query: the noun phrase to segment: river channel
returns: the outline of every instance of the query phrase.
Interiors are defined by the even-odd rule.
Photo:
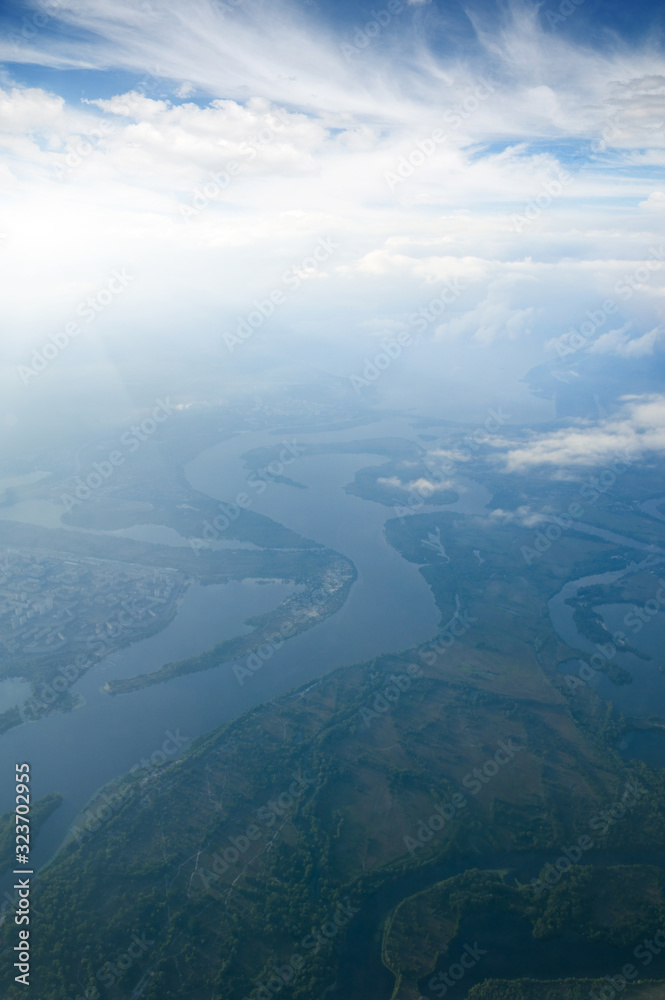
[[[64,803],[45,825],[31,857],[36,868],[46,861],[62,841],[75,816],[98,788],[161,748],[170,732],[191,740],[251,708],[342,665],[412,646],[432,637],[440,621],[430,589],[416,566],[406,561],[385,541],[384,524],[395,513],[391,508],[344,492],[358,469],[387,461],[367,448],[365,453],[336,453],[297,458],[284,472],[307,489],[272,482],[262,495],[253,497],[252,509],[352,559],[359,574],[343,607],[333,616],[287,642],[256,674],[240,687],[230,664],[112,699],[101,690],[108,679],[156,669],[165,662],[199,652],[245,629],[244,619],[270,609],[296,588],[288,582],[234,581],[226,585],[190,586],[174,619],[162,632],[128,647],[94,666],[73,686],[81,705],[71,713],[51,715],[0,735],[3,760],[31,761],[36,798],[54,790],[64,793]],[[477,857],[407,875],[380,892],[357,920],[344,950],[340,979],[333,996],[388,998],[393,979],[380,962],[378,934],[384,917],[401,898],[469,866],[519,867],[535,874],[546,857]],[[262,430],[239,435],[206,450],[186,466],[191,487],[227,503],[246,490],[248,470],[241,456],[249,451],[281,440]],[[404,418],[388,418],[360,428],[297,435],[300,441],[310,443],[360,442],[388,436],[418,441],[418,431]],[[553,625],[564,639],[587,656],[594,648],[576,629],[567,601],[581,586],[618,579],[627,569],[568,582],[549,604]],[[482,514],[490,497],[483,485],[462,477],[460,500],[446,507],[423,505],[419,512],[443,510]],[[1,509],[3,516],[57,527],[60,513],[51,504],[33,504]],[[184,543],[171,529],[152,525],[122,531],[124,535],[176,545]],[[582,967],[600,975],[614,970],[609,956],[603,952],[582,955]],[[656,705],[653,688],[642,700],[645,706],[665,713],[665,675],[659,673]],[[466,934],[484,933],[497,949],[500,935],[479,919],[464,929]],[[624,693],[600,674],[597,683],[601,694],[616,700]],[[649,548],[615,535],[610,540],[639,549]],[[366,969],[362,983],[350,981],[359,967]],[[527,967],[516,960],[512,975],[524,974]],[[219,547],[242,545],[220,537]],[[499,968],[489,960],[482,977]],[[0,803],[0,812],[9,809],[10,801]],[[573,962],[569,975],[581,974]],[[512,928],[518,940],[524,928]],[[17,681],[8,693],[15,697]]]
[[[382,455],[357,453],[299,457],[285,472],[307,489],[272,482],[251,508],[351,558],[359,573],[345,604],[336,614],[290,640],[241,687],[230,664],[113,698],[101,690],[108,679],[154,670],[166,662],[203,651],[222,639],[244,631],[243,620],[270,609],[295,589],[293,583],[236,581],[224,585],[190,586],[174,619],[162,632],[138,642],[93,666],[73,687],[81,706],[69,713],[49,715],[0,735],[3,760],[31,761],[35,798],[56,790],[64,794],[63,804],[46,823],[30,856],[37,869],[59,846],[79,811],[100,787],[160,750],[171,732],[189,741],[248,710],[337,667],[422,643],[435,634],[440,618],[431,591],[416,566],[403,559],[385,540],[384,524],[394,513],[392,508],[348,494],[344,489],[359,468],[387,461]],[[247,487],[243,453],[281,439],[262,431],[235,436],[203,452],[185,468],[192,487],[227,503]],[[300,441],[318,443],[370,440],[389,436],[418,440],[417,431],[407,419],[392,418],[359,428],[297,435]],[[27,507],[2,508],[2,516],[57,527],[60,515],[53,504],[34,501]],[[421,511],[446,509],[481,513],[490,495],[481,485],[465,479],[459,502],[442,508],[423,506]],[[164,543],[183,543],[169,528],[145,526],[122,533]],[[0,802],[0,812],[10,810],[10,800]],[[7,697],[19,690],[15,686],[4,689]]]

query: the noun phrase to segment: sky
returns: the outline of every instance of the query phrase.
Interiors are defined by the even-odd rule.
[[[377,354],[391,361],[375,384],[394,403],[414,405],[416,384],[429,405],[448,397],[465,420],[501,400],[538,419],[551,418],[551,408],[531,397],[523,376],[538,365],[586,360],[629,365],[662,357],[665,250],[665,71],[662,4],[589,1],[446,3],[441,0],[378,0],[375,4],[226,0],[44,0],[4,4],[0,16],[0,283],[3,304],[0,419],[9,434],[26,412],[45,405],[52,387],[123,395],[129,358],[138,364],[198,360],[227,384],[279,365],[305,364],[345,379],[362,395]],[[549,460],[551,439],[560,462],[573,462],[587,444],[600,447],[603,434],[629,433],[642,448],[645,415],[658,422],[648,447],[665,447],[665,405],[652,391],[635,398],[623,398],[575,441],[565,429],[541,434],[531,449],[506,445],[506,461],[512,469]]]

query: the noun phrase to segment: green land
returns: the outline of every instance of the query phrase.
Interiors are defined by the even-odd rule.
[[[263,1000],[276,968],[289,976],[276,996],[314,1000],[353,981],[353,997],[381,1000],[375,972],[390,973],[394,1000],[416,1000],[423,981],[449,955],[462,922],[487,913],[528,920],[534,942],[551,940],[573,927],[583,941],[631,948],[665,926],[664,869],[657,863],[636,863],[635,856],[665,852],[665,772],[621,757],[616,746],[635,720],[625,718],[584,682],[572,683],[558,668],[580,652],[560,640],[551,625],[546,603],[570,580],[625,566],[645,556],[639,545],[665,545],[665,525],[640,514],[630,497],[644,495],[650,481],[639,469],[626,474],[614,492],[585,507],[584,526],[571,527],[544,551],[525,557],[537,532],[513,514],[524,505],[564,512],[577,492],[573,484],[497,475],[489,458],[478,468],[493,495],[489,509],[501,508],[512,516],[469,515],[445,510],[389,520],[385,536],[401,555],[419,566],[441,611],[441,630],[424,645],[339,669],[200,737],[180,761],[141,778],[127,778],[121,807],[100,829],[67,846],[34,881],[35,930],[31,981],[39,1000],[73,997],[145,1000]],[[325,612],[332,613],[344,599],[354,571],[341,557],[307,540],[260,550],[195,551],[93,536],[85,541],[86,555],[172,568],[201,583],[248,576],[282,577],[325,589],[326,573],[338,581]],[[468,990],[468,1000],[583,1000],[603,981],[592,976],[536,981],[515,975],[511,980],[489,978]],[[594,638],[600,626],[596,608],[622,593],[624,601],[645,600],[653,592],[654,574],[645,570],[583,597],[577,625]],[[384,503],[402,503],[419,470],[408,448],[381,475],[404,483],[396,493],[384,492],[375,475],[357,476],[353,488]],[[537,893],[530,880],[593,829],[593,862],[572,867],[554,884]],[[192,660],[165,666],[148,683],[219,663],[231,652],[224,646]],[[77,548],[71,533],[25,528],[24,545]],[[665,997],[663,975],[632,984],[622,995],[647,1000]],[[640,790],[619,818],[599,830],[592,821],[624,801],[628,788]],[[131,965],[121,964],[135,935],[149,943]],[[258,643],[276,626],[270,614],[254,622]],[[13,947],[15,928],[8,921],[2,929],[3,948]],[[422,543],[433,535],[440,540],[446,559]],[[590,527],[622,535],[622,544],[595,535]],[[183,525],[168,504],[160,523]],[[270,450],[250,458],[255,467],[271,460]],[[7,1000],[24,996],[19,985],[8,987]],[[115,519],[136,523],[125,508]],[[626,680],[608,665],[610,680]],[[439,866],[459,869],[443,878]],[[293,618],[293,604],[278,613]]]
[[[8,813],[0,816],[0,875],[15,866],[16,846],[16,813]],[[50,793],[34,802],[31,806],[29,815],[30,837],[30,846],[33,847],[40,829],[48,818],[62,804],[62,796],[57,793]]]

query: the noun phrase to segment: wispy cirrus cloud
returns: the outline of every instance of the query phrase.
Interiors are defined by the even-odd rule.
[[[15,334],[5,349],[11,360],[39,342],[111,268],[126,264],[137,276],[126,314],[100,319],[95,342],[178,337],[186,327],[209,349],[260,298],[280,286],[281,277],[321,236],[332,232],[341,249],[253,341],[250,352],[317,342],[349,359],[371,324],[404,328],[446,281],[461,280],[465,291],[424,332],[422,346],[403,365],[445,358],[447,371],[468,369],[471,378],[500,359],[515,380],[543,356],[544,344],[567,330],[608,294],[625,259],[640,261],[659,234],[660,183],[642,166],[662,156],[661,108],[665,63],[656,42],[593,44],[544,30],[536,4],[515,3],[492,16],[476,13],[461,44],[446,30],[449,13],[435,3],[409,5],[358,58],[348,62],[340,50],[349,25],[324,20],[310,7],[247,0],[225,11],[210,0],[146,2],[65,1],[54,7],[50,25],[20,47],[0,36],[0,55],[8,61],[0,101],[0,147],[5,194],[0,199],[0,227],[7,235],[2,281],[6,318]],[[658,274],[618,317],[616,330],[632,322],[631,339],[599,340],[596,349],[633,356],[657,348],[662,317],[662,279]],[[37,67],[97,67],[100,96],[86,83],[86,100],[73,102],[34,80]],[[524,232],[516,232],[510,220],[565,165],[574,180]],[[437,129],[446,135],[434,152],[391,189],[384,180]],[[230,184],[202,200],[206,207],[185,225],[182,212],[231,160],[240,164]],[[106,128],[80,157],[76,152],[101,122]],[[128,86],[126,73],[149,79],[149,87]],[[492,86],[481,101],[473,97],[481,79]],[[32,68],[30,86],[18,79],[21,65]],[[338,372],[347,376],[352,362],[338,360]],[[40,297],[32,293],[39,272]]]

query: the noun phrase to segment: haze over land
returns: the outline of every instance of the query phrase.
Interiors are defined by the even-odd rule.
[[[665,999],[665,667],[662,656],[665,597],[665,324],[665,66],[660,5],[577,0],[502,3],[392,0],[388,3],[131,0],[30,0],[0,11],[0,665],[0,949],[3,998],[26,995],[12,965],[22,908],[11,866],[22,864],[13,762],[30,762],[30,937],[20,939],[32,994],[42,1000],[342,1000],[415,1000],[450,995],[477,1000]]]

